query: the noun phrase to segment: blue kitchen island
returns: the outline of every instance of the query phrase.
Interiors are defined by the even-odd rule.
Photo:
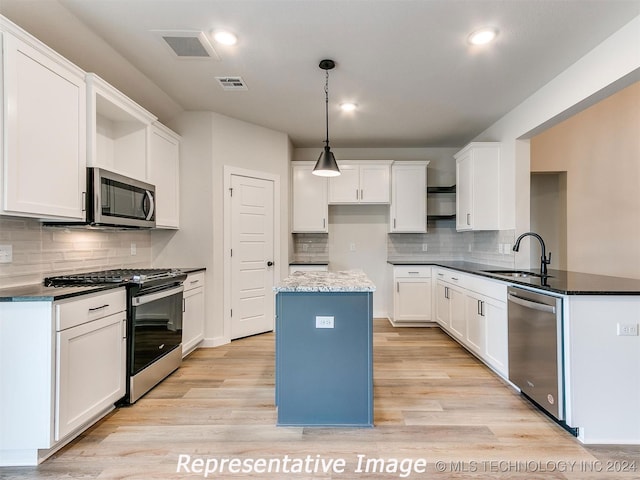
[[[277,426],[348,426],[373,427],[373,316],[372,312],[374,285],[362,271],[329,272],[307,271],[292,274],[275,287],[276,294],[276,386]]]

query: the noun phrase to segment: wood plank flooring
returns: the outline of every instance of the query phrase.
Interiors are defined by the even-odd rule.
[[[205,478],[204,473],[177,471],[179,457],[212,462],[224,459],[252,462],[247,472],[217,471],[206,478],[343,479],[420,478],[450,479],[487,478],[532,479],[597,479],[640,478],[640,472],[619,472],[629,462],[636,462],[636,470],[640,470],[640,446],[586,447],[518,395],[515,391],[438,328],[392,328],[385,319],[374,320],[374,370],[375,428],[277,428],[274,401],[274,334],[266,334],[242,339],[216,349],[199,349],[186,359],[181,368],[132,406],[118,409],[38,467],[0,468],[1,479],[160,479]],[[258,460],[280,462],[280,472],[261,473]],[[324,473],[321,462],[344,460],[344,467]]]

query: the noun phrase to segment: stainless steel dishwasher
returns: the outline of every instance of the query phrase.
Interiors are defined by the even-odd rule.
[[[509,380],[521,389],[523,393],[560,422],[565,420],[562,333],[562,299],[552,296],[514,287],[508,287],[508,326]]]

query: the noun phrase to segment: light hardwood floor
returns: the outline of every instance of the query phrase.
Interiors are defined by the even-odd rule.
[[[460,479],[465,478],[571,479],[640,478],[640,472],[618,472],[629,462],[636,462],[636,470],[640,470],[640,447],[586,447],[518,395],[513,389],[437,328],[392,328],[386,320],[375,319],[374,335],[375,428],[284,428],[275,426],[274,387],[274,334],[266,334],[234,341],[229,345],[213,349],[199,349],[186,359],[181,368],[132,406],[118,409],[38,467],[0,468],[0,479],[48,478],[153,479],[205,478],[204,473],[176,472],[180,455],[189,455],[192,460],[250,459],[254,468],[252,473],[212,473],[206,478],[353,479],[408,478]],[[310,473],[283,473],[288,458],[291,471],[309,456],[311,461],[307,466],[314,470],[315,462],[344,460],[346,465],[337,472],[322,473],[323,464]],[[259,459],[280,461],[280,473],[259,473]],[[404,468],[412,463],[418,467],[408,475]],[[418,459],[426,460],[426,472],[422,472]]]

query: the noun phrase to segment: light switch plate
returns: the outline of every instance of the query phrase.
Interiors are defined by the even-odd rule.
[[[0,263],[11,263],[13,259],[12,258],[12,245],[0,245]]]

